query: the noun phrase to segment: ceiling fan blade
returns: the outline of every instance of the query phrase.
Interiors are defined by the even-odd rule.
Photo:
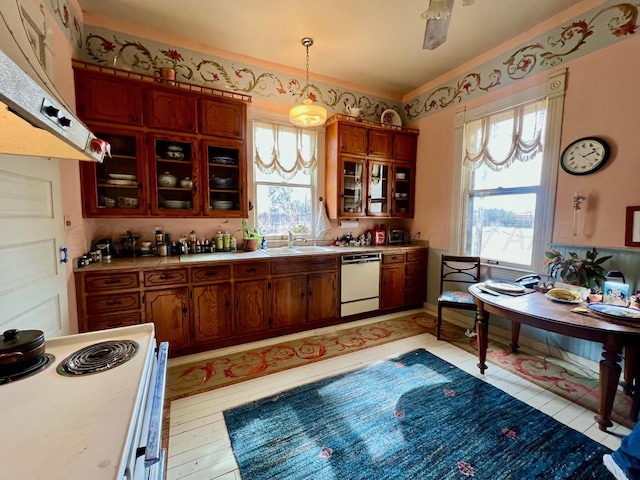
[[[446,18],[432,19],[428,19],[426,23],[425,33],[423,45],[423,49],[433,50],[445,42],[447,38],[451,17],[451,16]],[[447,9],[451,12],[453,7],[453,0],[445,0]]]

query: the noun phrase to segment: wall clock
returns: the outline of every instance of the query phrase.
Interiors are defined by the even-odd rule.
[[[586,137],[577,140],[568,145],[561,154],[560,163],[563,170],[568,173],[574,175],[584,175],[592,173],[601,168],[609,158],[610,150],[609,146],[606,141],[601,138],[595,137]]]

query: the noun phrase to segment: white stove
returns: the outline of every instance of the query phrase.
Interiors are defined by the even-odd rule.
[[[4,433],[0,449],[1,477],[13,480],[114,480],[148,478],[162,478],[164,474],[164,452],[160,452],[162,413],[168,344],[162,344],[157,355],[153,323],[47,339],[45,343],[45,353],[56,357],[47,367],[29,376],[0,385],[0,424]],[[134,354],[124,362],[106,370],[84,375],[60,374],[59,367],[67,357],[89,346],[112,341],[127,341],[136,348]],[[151,446],[155,441],[157,448]]]

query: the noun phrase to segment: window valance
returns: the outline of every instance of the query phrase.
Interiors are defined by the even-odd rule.
[[[258,169],[265,174],[270,174],[276,172],[285,180],[289,180],[301,173],[309,175],[314,171],[317,163],[316,147],[317,137],[316,132],[312,130],[305,130],[288,125],[256,121],[254,125],[254,161]]]
[[[525,162],[533,158],[542,150],[543,144],[542,132],[544,131],[546,99],[520,105],[516,107],[488,115],[465,123],[464,128],[464,155],[463,164],[469,168],[475,169],[483,164],[495,171],[499,171],[507,167],[517,160]]]

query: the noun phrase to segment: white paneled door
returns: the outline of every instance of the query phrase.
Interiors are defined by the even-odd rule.
[[[69,334],[66,276],[66,266],[60,261],[64,256],[64,235],[59,166],[58,160],[35,157],[0,155],[0,333],[10,328],[42,330],[47,337]]]

